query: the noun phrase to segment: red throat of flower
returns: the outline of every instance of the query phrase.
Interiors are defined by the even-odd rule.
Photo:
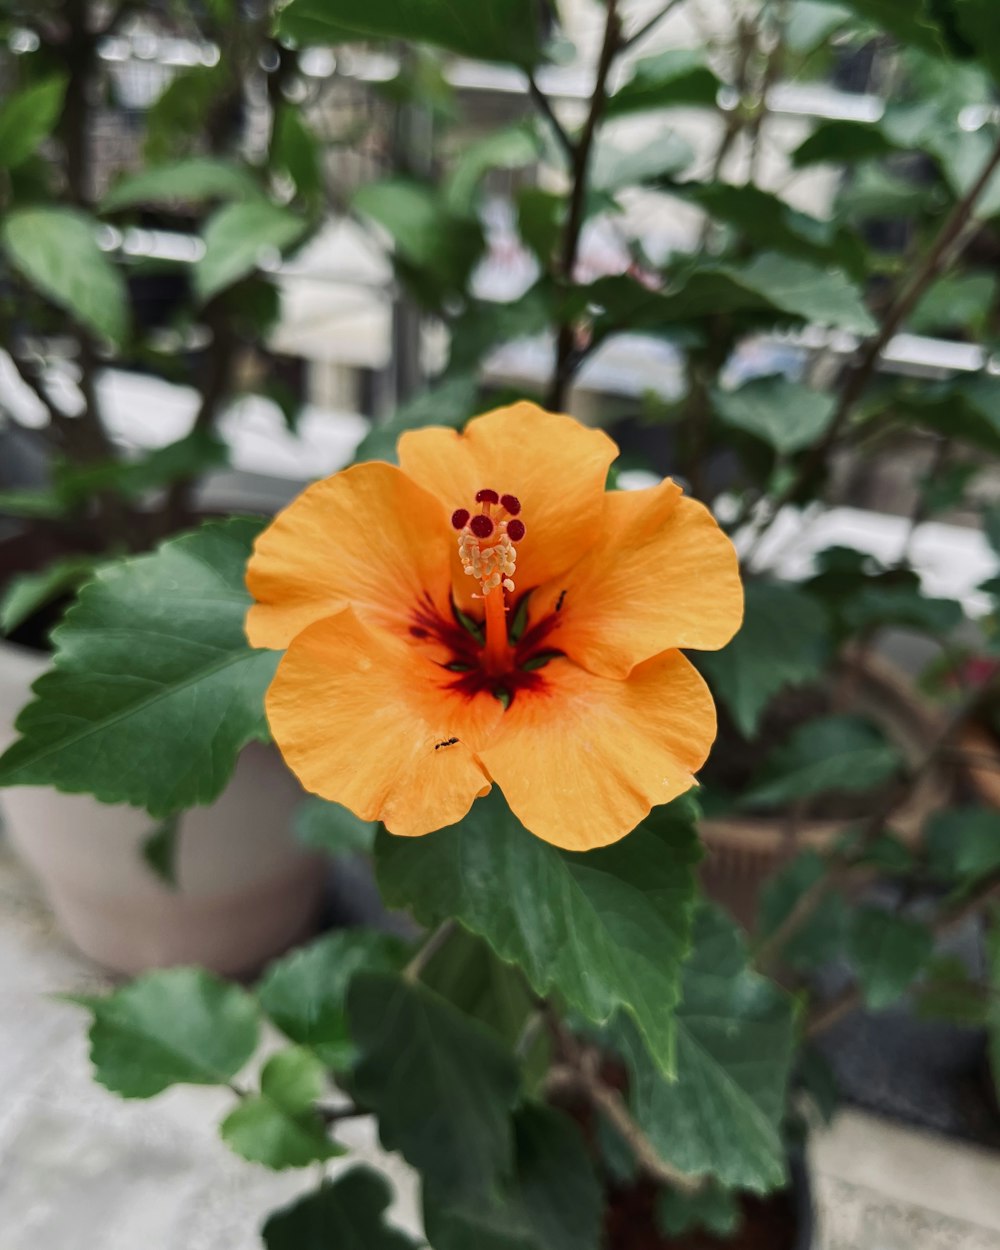
[[[485,609],[486,642],[484,659],[487,667],[502,671],[506,662],[508,647],[505,592],[510,593],[515,590],[516,546],[525,536],[525,525],[519,518],[521,507],[519,500],[511,494],[499,494],[490,488],[477,491],[475,502],[480,506],[480,511],[473,513],[466,509],[457,509],[452,516],[452,524],[458,532],[459,553],[465,574],[478,579]]]

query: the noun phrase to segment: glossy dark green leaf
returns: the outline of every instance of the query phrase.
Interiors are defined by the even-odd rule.
[[[814,680],[821,674],[830,652],[831,641],[829,620],[822,607],[806,593],[787,584],[752,581],[745,587],[745,621],[735,638],[722,651],[698,655],[698,668],[707,675],[717,698],[724,704],[740,732],[749,738],[755,733],[761,717],[773,696],[783,689]]]
[[[127,297],[123,278],[110,259],[99,247],[96,238],[97,222],[79,210],[62,207],[37,207],[17,210],[6,215],[0,228],[0,238],[10,264],[37,290],[73,316],[86,329],[117,344],[125,339],[128,323]]]
[[[974,50],[976,55],[990,71],[995,79],[1000,78],[1000,31],[997,24],[997,9],[991,0],[952,0],[951,6],[960,31]]]
[[[846,908],[841,896],[833,890],[818,900],[811,914],[782,945],[778,957],[780,964],[799,971],[815,970],[828,964],[842,953],[846,929]],[[828,862],[814,850],[808,850],[798,855],[773,875],[765,884],[761,892],[757,935],[762,940],[768,939],[789,917],[806,891],[810,890],[831,871]]]
[[[262,1068],[259,1093],[246,1095],[221,1124],[221,1135],[229,1148],[246,1160],[277,1170],[307,1166],[344,1153],[344,1148],[331,1140],[323,1119],[315,1107],[324,1093],[326,1083],[323,1065],[317,1057],[305,1049],[292,1047],[273,1054]]]
[[[146,168],[122,177],[104,197],[101,206],[103,212],[113,212],[141,205],[167,206],[179,203],[198,204],[213,200],[242,201],[263,198],[263,191],[259,183],[245,167],[232,162],[210,157],[193,157]]]
[[[71,556],[57,560],[39,572],[22,574],[11,578],[0,596],[0,633],[10,633],[41,609],[55,600],[73,593],[93,574],[99,562],[95,557]]]
[[[328,1068],[341,1071],[350,1065],[356,1054],[347,1026],[346,1001],[351,979],[361,971],[391,972],[400,969],[406,961],[408,949],[405,943],[387,934],[351,928],[330,933],[276,961],[269,966],[258,988],[258,999],[265,1014],[290,1039],[314,1051]]]
[[[837,119],[824,121],[818,124],[812,133],[791,154],[792,164],[799,168],[820,163],[828,163],[840,166],[865,160],[884,157],[899,149],[893,140],[876,123]]]
[[[828,428],[837,405],[833,396],[792,381],[782,376],[772,375],[751,380],[736,390],[714,390],[713,407],[721,419],[729,425],[752,434],[766,442],[780,454],[792,454],[814,443]]]
[[[708,1185],[693,1193],[687,1194],[679,1190],[665,1190],[657,1204],[656,1213],[658,1227],[668,1238],[703,1230],[721,1239],[731,1238],[741,1226],[742,1214],[736,1194],[717,1185]]]
[[[428,1190],[454,1198],[489,1195],[500,1175],[507,1172],[514,1156],[510,1114],[519,1096],[519,1074],[512,1053],[490,1032],[426,988],[394,975],[363,972],[353,977],[348,994],[349,1030],[361,1056],[351,1075],[350,1088],[357,1100],[377,1114],[381,1141],[386,1149],[399,1151],[421,1172]]]
[[[682,172],[692,163],[695,154],[690,144],[677,133],[664,129],[650,142],[639,148],[623,148],[619,140],[611,139],[597,143],[593,154],[591,170],[591,185],[595,190],[612,194],[629,187],[648,184],[665,177],[672,177]]]
[[[896,36],[906,44],[936,53],[943,51],[943,43],[940,32],[931,15],[932,11],[931,0],[822,0],[838,8],[846,7],[860,18],[875,25]]]
[[[401,4],[398,0],[293,0],[280,11],[279,30],[304,43],[333,43],[356,40],[399,40],[433,44],[474,59],[511,62],[520,65],[534,64],[540,57],[540,28],[537,10],[530,0],[481,0],[476,7],[475,20],[469,20],[469,12],[448,0],[420,0]]]
[[[764,1192],[785,1181],[785,1148],[781,1129],[795,1038],[793,1000],[764,978],[748,969],[745,949],[734,924],[716,910],[705,905],[698,913],[693,951],[684,969],[682,1002],[677,1010],[677,1080],[667,1080],[654,1064],[635,1029],[625,1017],[619,1017],[611,1032],[629,1067],[631,1109],[662,1157],[685,1174],[716,1177],[721,1184]]]
[[[860,290],[841,272],[775,253],[764,253],[742,266],[729,270],[735,278],[745,288],[759,293],[776,308],[822,325],[834,326],[864,335],[872,333],[877,325],[864,304]]]
[[[992,808],[957,807],[943,810],[932,815],[925,830],[925,843],[929,867],[936,877],[950,884],[966,884],[1000,869],[1000,812]]]
[[[268,739],[262,699],[279,657],[273,652],[250,650],[242,626],[250,600],[244,586],[244,568],[261,521],[239,519],[211,524],[163,544],[155,553],[104,566],[82,592],[54,634],[55,666],[34,684],[34,698],[16,721],[21,736],[0,760],[0,785],[50,785],[70,793],[89,793],[106,803],[133,803],[160,819],[189,806],[212,802],[227,785],[240,750],[250,741]]]
[[[308,200],[313,200],[322,195],[324,188],[323,163],[323,150],[319,138],[306,123],[300,110],[292,104],[287,104],[278,111],[272,145],[272,161],[275,167],[287,174],[294,184],[298,194]]]
[[[874,907],[858,908],[852,918],[848,938],[848,953],[863,989],[866,1003],[872,1010],[881,1010],[897,1001],[928,961],[933,951],[933,936],[927,927],[905,917]]]
[[[332,1181],[327,1181],[317,1190],[270,1215],[263,1227],[262,1236],[266,1250],[418,1250],[417,1242],[385,1222],[384,1215],[392,1200],[392,1192],[386,1178],[366,1168],[355,1167]]]
[[[399,437],[408,430],[420,428],[426,425],[440,425],[460,429],[475,412],[479,386],[477,377],[471,373],[459,373],[436,383],[401,406],[388,420],[375,424],[362,440],[355,453],[355,461],[378,459],[396,463],[397,457],[396,448]]]
[[[597,1250],[600,1244],[602,1193],[579,1128],[566,1116],[551,1107],[528,1103],[514,1113],[515,1163],[513,1175],[488,1200],[474,1205],[450,1201],[438,1194],[425,1198],[425,1225],[433,1250],[566,1250]]]
[[[416,840],[380,833],[376,843],[376,869],[387,905],[409,909],[428,926],[450,916],[487,941],[502,959],[520,965],[537,994],[557,992],[590,1021],[604,1023],[619,1009],[632,1015],[661,1067],[669,1072],[673,1065],[673,1012],[679,993],[680,964],[688,948],[694,888],[693,868],[699,853],[692,806],[687,799],[654,811],[634,832],[614,845],[582,854],[561,851],[526,832],[496,793],[476,803],[463,823]]]
[[[709,68],[700,52],[692,49],[672,49],[657,55],[641,59],[635,63],[630,76],[608,99],[606,110],[607,116],[612,117],[643,110],[666,108],[681,105],[714,105],[721,83],[713,71]]]
[[[363,821],[341,805],[318,798],[311,797],[304,800],[295,812],[294,831],[298,840],[305,845],[335,856],[354,852],[368,854],[373,847],[377,826],[376,822]]]
[[[867,791],[889,780],[900,769],[902,761],[898,752],[870,722],[851,716],[830,716],[807,722],[791,734],[767,759],[759,781],[743,798],[746,807],[775,807],[828,792],[854,793]]]
[[[177,888],[177,860],[179,845],[180,824],[176,817],[168,817],[150,832],[141,843],[140,849],[143,859],[164,884],[172,888]]]
[[[998,280],[992,273],[968,273],[946,276],[933,285],[920,302],[908,321],[908,329],[917,334],[938,335],[948,331],[970,328],[978,335],[985,333],[988,319],[997,299]]]
[[[429,962],[421,974],[422,982],[466,1015],[481,1022],[495,1032],[511,1047],[517,1043],[527,1020],[534,1010],[536,1001],[523,975],[517,967],[499,959],[486,942],[459,928]]]
[[[888,626],[904,627],[935,635],[949,634],[965,619],[961,604],[954,600],[931,598],[923,595],[916,586],[893,586],[876,584],[864,588],[843,605],[842,616],[850,628],[856,632],[864,632]]]
[[[149,1098],[176,1084],[227,1084],[247,1063],[257,1046],[259,1022],[256,1005],[245,991],[197,968],[177,968],[153,971],[104,997],[77,996],[72,999],[93,1013],[90,1041],[96,1080],[125,1098]]]
[[[362,185],[354,196],[353,205],[356,210],[376,222],[387,231],[395,244],[397,263],[401,275],[425,302],[439,300],[450,293],[464,291],[469,277],[485,246],[482,229],[476,217],[458,214],[448,209],[440,193],[417,181],[398,177]]]
[[[301,239],[307,228],[307,222],[292,211],[266,201],[245,201],[226,205],[217,211],[206,224],[203,237],[205,251],[194,267],[195,288],[200,298],[206,300],[252,273],[263,263],[272,264],[281,258],[281,254]]]
[[[0,169],[11,169],[19,165],[36,152],[39,146],[53,131],[61,113],[67,80],[61,74],[41,80],[9,96],[0,108]]]

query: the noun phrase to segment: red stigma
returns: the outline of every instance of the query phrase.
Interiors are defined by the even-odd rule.
[[[516,518],[507,523],[507,536],[515,543],[520,541],[524,536],[526,531],[524,523]]]
[[[482,513],[472,517],[469,526],[473,534],[478,538],[482,540],[488,538],[493,533],[494,527],[493,521],[487,516]]]
[[[509,515],[513,517],[518,515],[521,510],[521,504],[517,497],[510,494],[505,494],[500,497],[499,502]]]
[[[456,509],[451,516],[451,523],[456,530],[460,530],[468,523],[470,516],[469,511],[465,509]]]
[[[497,504],[500,500],[500,497],[496,491],[489,489],[482,489],[477,492],[475,498],[477,503]]]

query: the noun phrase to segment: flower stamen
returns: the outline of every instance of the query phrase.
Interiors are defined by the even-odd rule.
[[[486,660],[501,665],[508,649],[505,592],[511,593],[515,590],[516,544],[524,538],[527,528],[517,516],[521,509],[520,501],[511,494],[500,495],[492,489],[481,489],[474,498],[483,510],[473,516],[467,509],[457,509],[452,516],[452,525],[459,530],[458,547],[464,572],[479,581],[480,595],[485,601],[486,635]],[[499,507],[502,515],[495,517],[491,515],[493,507]]]

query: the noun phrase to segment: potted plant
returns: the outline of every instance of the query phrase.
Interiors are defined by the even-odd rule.
[[[0,110],[0,268],[7,374],[0,428],[5,463],[26,466],[0,490],[0,744],[14,740],[14,720],[49,661],[51,634],[77,587],[103,577],[143,578],[143,551],[216,510],[203,481],[228,460],[217,422],[259,369],[279,306],[275,282],[257,263],[296,245],[314,226],[316,158],[300,110],[283,95],[288,65],[271,73],[267,136],[252,159],[232,155],[246,101],[275,46],[266,23],[245,24],[237,6],[201,6],[170,16],[155,5],[101,5],[75,0],[62,6],[7,3],[0,18],[9,91]],[[257,726],[231,786],[222,773],[202,799],[213,806],[190,812],[103,806],[70,783],[62,794],[38,787],[10,789],[3,802],[4,831],[42,880],[64,929],[86,953],[120,971],[191,959],[230,973],[249,970],[311,928],[322,891],[320,864],[293,839],[289,817],[301,793]],[[174,442],[141,427],[115,402],[110,370],[134,368],[194,387],[190,429]],[[192,48],[222,48],[219,65],[207,58],[158,81],[149,61],[133,61],[131,74],[152,80],[144,112],[122,93],[120,57],[104,55],[117,40],[127,63],[133,40],[186,39]],[[117,136],[114,148],[98,143],[98,122]],[[17,431],[28,454],[6,460]],[[137,767],[118,754],[111,768]],[[183,244],[164,252],[157,239]],[[108,561],[126,561],[102,575]]]
[[[990,235],[1000,151],[995,117],[980,113],[998,63],[997,40],[969,5],[938,4],[919,14],[871,4],[776,6],[729,24],[726,47],[640,56],[641,43],[685,7],[670,3],[646,25],[609,0],[582,119],[548,94],[540,70],[550,53],[528,0],[487,0],[473,26],[446,3],[410,8],[292,0],[273,15],[282,48],[365,42],[431,46],[391,86],[409,124],[448,125],[450,56],[507,63],[526,80],[537,115],[455,157],[359,187],[352,209],[387,235],[406,307],[397,310],[400,355],[424,323],[445,326],[449,355],[440,375],[365,440],[351,469],[311,486],[274,521],[213,521],[103,572],[83,589],[56,636],[57,653],[0,765],[0,784],[72,788],[165,817],[208,801],[264,721],[304,787],[376,824],[373,864],[383,900],[425,928],[414,943],[362,928],[334,933],[274,964],[252,990],[190,968],[155,972],[104,997],[86,998],[97,1079],[125,1097],[152,1097],[174,1083],[221,1084],[234,1094],[222,1135],[248,1161],[275,1168],[316,1166],[344,1153],[340,1123],[364,1115],[421,1175],[422,1211],[405,1233],[384,1218],[391,1192],[379,1176],[354,1166],[267,1220],[268,1250],[353,1238],[363,1245],[547,1249],[809,1245],[812,1229],[799,1161],[812,1107],[830,1109],[812,1045],[847,1012],[905,1000],[997,1030],[994,912],[1000,868],[995,814],[952,802],[947,768],[962,726],[993,685],[955,706],[925,704],[918,675],[883,677],[882,654],[906,631],[951,658],[970,623],[958,598],[928,593],[918,560],[924,521],[973,500],[976,468],[996,448],[991,371],[931,370],[921,355],[904,377],[886,370],[904,327],[953,333],[961,305],[964,337],[991,324],[996,293],[975,264]],[[862,49],[899,87],[879,121],[819,121],[789,155],[793,168],[841,170],[826,216],[794,209],[762,179],[777,82]],[[625,334],[670,347],[675,370],[646,409],[676,475],[634,492],[617,489],[611,440],[559,413]],[[882,471],[932,454],[893,544],[870,544],[878,516],[815,546],[808,562],[780,563],[774,549]],[[546,178],[517,188],[514,215],[532,284],[505,304],[487,300],[473,278],[486,254],[484,175],[541,164]],[[731,827],[766,834],[767,878],[740,902],[741,928],[698,884],[699,863]],[[553,351],[534,398],[483,411],[483,373],[499,388],[495,350],[538,334]],[[643,197],[665,217],[701,213],[688,251],[650,247],[625,210]],[[964,923],[977,925],[991,972],[980,978],[937,954],[937,939]],[[706,165],[669,129],[680,107],[704,110],[720,140]],[[618,273],[586,265],[588,219],[612,220],[626,255]],[[651,112],[658,128],[648,151],[624,143],[621,122]],[[814,974],[837,958],[850,976],[832,999]],[[735,555],[712,513],[736,539],[747,603],[743,626]],[[284,1038],[254,1065],[264,1019]],[[81,751],[76,727],[85,716],[103,750]],[[122,767],[124,741],[148,745],[140,767]],[[135,696],[153,680],[166,684],[153,708]],[[904,215],[886,250],[880,217]],[[716,707],[728,724],[712,754]],[[913,180],[912,152],[931,153]]]

